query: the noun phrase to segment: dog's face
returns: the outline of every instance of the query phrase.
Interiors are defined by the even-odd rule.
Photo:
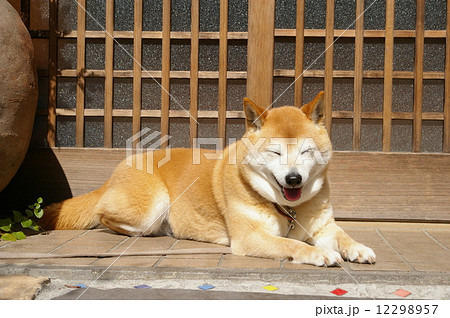
[[[312,198],[322,187],[324,180],[323,173],[327,167],[331,156],[331,143],[323,123],[323,93],[319,93],[315,99],[301,108],[286,106],[265,111],[246,98],[244,104],[247,122],[247,131],[242,140],[246,150],[246,155],[242,163],[247,171],[246,176],[253,189],[270,201],[287,206],[296,206]]]

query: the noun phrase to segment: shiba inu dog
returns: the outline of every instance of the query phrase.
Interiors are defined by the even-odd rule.
[[[376,257],[373,250],[355,241],[335,223],[330,198],[330,187],[326,172],[332,153],[331,143],[323,123],[323,91],[314,100],[300,108],[287,106],[265,110],[248,99],[244,98],[244,108],[246,119],[246,132],[242,139],[228,146],[215,160],[210,158],[218,153],[210,150],[197,150],[197,154],[191,149],[170,149],[170,160],[162,165],[158,164],[166,157],[166,150],[158,150],[134,155],[120,163],[111,176],[101,188],[90,193],[48,206],[40,225],[45,229],[88,229],[102,224],[117,232],[127,235],[172,235],[176,238],[187,239],[230,245],[234,254],[288,260],[320,266],[336,265],[344,259],[362,263],[374,263]],[[148,163],[139,169],[137,162]]]

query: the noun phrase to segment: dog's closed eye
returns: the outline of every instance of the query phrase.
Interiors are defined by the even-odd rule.
[[[281,156],[281,154],[278,150],[268,149],[267,148],[267,152],[280,156]]]

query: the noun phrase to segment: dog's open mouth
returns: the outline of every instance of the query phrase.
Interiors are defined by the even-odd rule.
[[[300,199],[302,192],[302,187],[298,188],[285,187],[281,185],[275,177],[274,177],[277,183],[281,189],[284,197],[285,197],[286,200],[291,201],[296,201],[299,199]]]
[[[302,188],[288,188],[284,187],[282,188],[284,197],[289,201],[297,201],[301,196],[302,192]]]

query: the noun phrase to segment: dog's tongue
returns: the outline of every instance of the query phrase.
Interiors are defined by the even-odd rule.
[[[283,187],[284,194],[287,200],[291,201],[295,201],[299,199],[301,196],[301,192],[302,194],[301,188],[287,188]]]

